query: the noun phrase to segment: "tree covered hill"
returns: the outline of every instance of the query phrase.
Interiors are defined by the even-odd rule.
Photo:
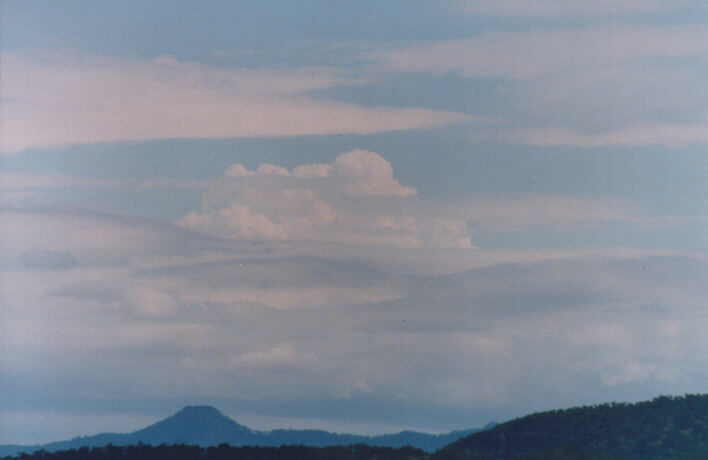
[[[708,394],[676,397],[661,396],[649,401],[634,404],[614,403],[536,413],[498,425],[490,430],[472,434],[457,441],[436,452],[432,458],[436,460],[459,459],[538,459],[547,458],[570,459],[574,458],[593,459],[708,459]]]
[[[395,447],[412,446],[428,452],[432,452],[476,430],[462,430],[437,435],[410,431],[376,436],[367,436],[335,433],[319,430],[296,430],[282,429],[270,431],[256,431],[239,424],[211,406],[187,406],[176,413],[143,429],[130,433],[106,433],[39,445],[26,446],[12,445],[0,446],[0,457],[25,452],[29,453],[41,450],[48,452],[76,449],[81,447],[124,446],[142,444],[157,446],[162,444],[169,445],[194,445],[204,447],[215,446],[224,443],[234,446],[248,446],[277,447],[283,445],[302,445],[315,447],[342,446],[360,444],[381,447]]]

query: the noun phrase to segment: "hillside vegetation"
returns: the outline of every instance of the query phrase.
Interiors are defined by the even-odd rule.
[[[708,395],[687,395],[679,397],[659,397],[650,401],[633,404],[614,403],[537,413],[501,424],[490,430],[469,435],[443,448],[432,457],[436,460],[461,459],[518,459],[547,458],[570,459],[574,458],[635,459],[708,459]]]

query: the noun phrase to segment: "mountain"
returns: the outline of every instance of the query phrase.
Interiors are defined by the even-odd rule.
[[[14,445],[0,446],[0,457],[39,450],[54,451],[76,449],[83,446],[94,447],[105,446],[109,444],[116,446],[134,445],[140,443],[151,445],[170,444],[181,444],[205,446],[214,446],[225,443],[235,446],[261,446],[302,445],[318,447],[359,444],[383,447],[400,447],[408,445],[431,452],[459,438],[478,430],[465,430],[436,435],[410,431],[377,436],[367,436],[332,433],[320,430],[296,430],[282,429],[270,431],[256,431],[239,424],[211,406],[187,406],[176,413],[154,424],[134,432],[125,434],[108,433],[39,445],[23,446]]]
[[[163,420],[127,435],[136,440],[147,444],[158,445],[163,443],[168,444],[186,444],[206,446],[215,445],[224,442],[235,445],[245,444],[253,437],[254,432],[247,427],[239,424],[226,416],[212,406],[187,406]]]
[[[615,403],[536,413],[498,425],[490,430],[471,434],[441,449],[431,457],[435,460],[460,459],[540,459],[544,458],[573,459],[708,459],[708,394],[676,397],[659,397],[649,401],[633,404]]]

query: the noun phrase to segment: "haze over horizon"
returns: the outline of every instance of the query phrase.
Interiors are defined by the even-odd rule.
[[[52,2],[4,0],[0,8],[0,444],[36,444],[106,431],[132,431],[166,417],[185,405],[208,404],[253,429],[312,428],[363,434],[416,430],[435,433],[475,427],[541,410],[613,401],[640,401],[662,394],[706,393],[708,376],[708,6],[700,0],[532,1],[291,2],[103,1]]]

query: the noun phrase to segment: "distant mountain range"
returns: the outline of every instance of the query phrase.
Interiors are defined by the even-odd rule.
[[[0,457],[26,452],[30,453],[42,449],[51,452],[78,448],[83,446],[96,447],[109,445],[122,446],[141,443],[150,445],[173,444],[199,445],[205,447],[226,443],[233,446],[263,446],[302,445],[318,447],[357,444],[366,444],[372,446],[401,447],[407,445],[431,452],[471,433],[495,426],[491,424],[484,428],[455,431],[437,435],[411,431],[375,436],[340,434],[319,430],[299,430],[281,429],[270,431],[259,431],[253,430],[234,421],[212,406],[186,406],[175,414],[147,427],[131,433],[105,433],[40,445],[10,445],[0,446]]]
[[[293,458],[366,460],[388,458],[424,460],[539,460],[543,459],[572,460],[666,460],[671,459],[708,460],[708,394],[672,397],[664,396],[640,403],[612,403],[537,413],[478,430],[459,431],[438,435],[406,431],[395,434],[369,437],[312,430],[293,430],[255,431],[237,423],[210,406],[188,406],[164,420],[129,434],[103,434],[37,446],[4,446],[0,448],[0,457],[44,449],[48,451],[70,451],[54,455],[42,454],[31,458],[50,460],[78,457],[79,453],[70,450],[85,446],[99,448],[94,450],[84,450],[80,457],[89,460],[133,460],[139,458],[184,459],[205,460],[229,458],[249,460],[266,458],[288,460]],[[193,448],[186,457],[187,448],[170,448],[169,445],[184,444],[206,447],[223,444],[238,446],[262,446],[262,449],[221,446],[215,449]],[[144,447],[100,448],[106,445],[125,446],[143,443]],[[313,447],[273,448],[282,445],[297,445]],[[406,445],[423,449],[380,449],[397,448]]]

